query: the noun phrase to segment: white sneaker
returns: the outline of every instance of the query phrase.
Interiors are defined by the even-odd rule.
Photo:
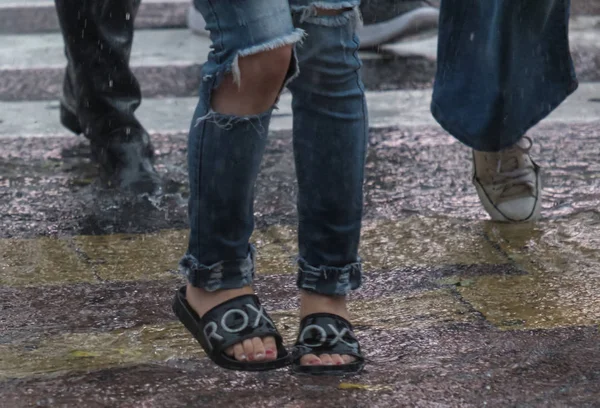
[[[484,207],[494,221],[515,222],[527,222],[539,219],[541,210],[541,188],[540,168],[531,158],[529,153],[533,143],[529,137],[523,137],[518,143],[511,147],[496,153],[473,151],[474,169],[473,181],[475,185],[480,199]]]
[[[209,32],[205,29],[206,23],[202,15],[192,4],[188,11],[188,19],[187,17],[188,24],[188,28],[195,34],[205,36],[209,36]]]

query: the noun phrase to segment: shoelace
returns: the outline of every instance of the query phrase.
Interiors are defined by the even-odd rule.
[[[493,188],[503,200],[526,194],[534,195],[535,191],[535,181],[531,179],[531,172],[534,165],[529,165],[519,168],[520,158],[515,156],[516,154],[523,155],[528,155],[533,145],[532,140],[526,136],[522,138],[528,142],[528,146],[524,147],[518,144],[502,152],[498,160],[495,173],[490,174]],[[507,160],[503,161],[503,156],[512,156]]]

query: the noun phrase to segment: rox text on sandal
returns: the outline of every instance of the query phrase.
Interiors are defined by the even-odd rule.
[[[240,333],[248,329],[254,330],[264,323],[275,329],[274,323],[266,314],[262,306],[256,307],[251,303],[246,303],[240,308],[231,309],[224,313],[218,325],[215,321],[208,322],[204,328],[203,333],[212,351],[214,347],[211,340],[215,339],[219,344],[224,341],[224,337],[218,334],[219,328],[226,332],[231,334]]]

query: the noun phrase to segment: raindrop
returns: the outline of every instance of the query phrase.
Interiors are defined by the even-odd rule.
[[[113,80],[109,80],[109,87],[111,87],[112,89],[113,85]]]
[[[126,13],[126,20],[130,20],[131,16],[130,13]]]

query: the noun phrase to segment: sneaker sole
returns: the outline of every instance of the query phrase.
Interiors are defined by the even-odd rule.
[[[379,23],[361,26],[358,30],[358,35],[360,39],[362,49],[376,47],[386,43],[392,42],[408,35],[418,34],[438,27],[439,21],[439,10],[432,7],[423,7],[404,14],[393,19]]]
[[[507,217],[492,203],[483,187],[475,177],[473,181],[475,185],[478,195],[483,206],[486,211],[490,216],[492,220],[497,222],[520,223],[534,222],[540,219],[541,215],[541,193],[542,191],[541,174],[539,167],[536,171],[537,196],[536,203],[529,217],[521,220],[515,220]]]

